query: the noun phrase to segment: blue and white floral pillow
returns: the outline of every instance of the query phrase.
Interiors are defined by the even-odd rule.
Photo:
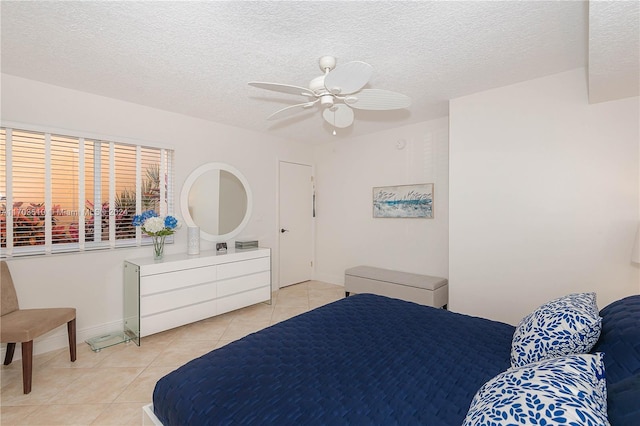
[[[565,296],[551,301],[541,306],[520,321],[513,335],[511,351],[511,361],[512,367],[518,367],[533,362],[565,355],[573,354],[588,353],[598,340],[601,330],[601,319],[598,314],[595,293],[580,293]]]
[[[535,425],[565,425],[608,426],[607,409],[607,394],[602,353],[565,356],[542,361],[511,369],[498,375],[483,385],[473,398],[470,408],[462,426]]]

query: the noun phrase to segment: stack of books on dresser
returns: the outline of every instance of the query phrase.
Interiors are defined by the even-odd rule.
[[[238,241],[238,239],[235,243],[235,248],[237,249],[241,249],[258,248],[258,241],[256,240],[244,240]]]

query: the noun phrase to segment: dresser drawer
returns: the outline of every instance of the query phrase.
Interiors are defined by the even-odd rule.
[[[187,324],[202,320],[218,314],[217,305],[217,300],[212,300],[192,305],[152,315],[142,316],[140,320],[140,336],[142,337]]]
[[[270,282],[270,271],[265,271],[254,274],[233,278],[218,282],[218,297],[223,297],[235,294],[240,293],[260,287],[269,286]]]
[[[142,296],[162,292],[214,281],[216,280],[217,270],[217,266],[209,266],[204,267],[175,271],[153,275],[143,276],[140,279],[140,295]]]
[[[218,265],[217,278],[218,280],[222,280],[239,276],[270,270],[270,257],[259,258],[250,260],[226,263]]]
[[[233,295],[217,299],[218,304],[217,306],[218,314],[224,313],[262,302],[270,300],[271,296],[271,291],[270,286],[267,286],[248,291],[238,295]]]
[[[195,304],[205,301],[217,298],[217,284],[214,282],[181,289],[172,291],[163,292],[145,296],[141,296],[140,301],[140,315],[142,316],[155,313],[178,308]]]

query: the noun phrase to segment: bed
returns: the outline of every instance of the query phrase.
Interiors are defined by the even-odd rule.
[[[484,384],[511,367],[510,353],[515,326],[371,294],[359,294],[327,305],[257,332],[187,363],[158,381],[153,394],[153,404],[145,408],[152,422],[166,426],[183,425],[256,424],[339,424],[461,425],[477,392]],[[606,384],[617,393],[609,395],[609,417],[613,425],[636,424],[625,422],[638,420],[640,395],[640,296],[631,296],[603,309],[602,336],[593,350],[606,351],[603,364],[614,372]],[[620,362],[613,354],[621,351]]]

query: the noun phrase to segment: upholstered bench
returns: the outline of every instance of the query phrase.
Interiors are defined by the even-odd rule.
[[[366,266],[357,266],[345,270],[345,294],[347,298],[351,292],[358,293],[371,293],[409,301],[428,306],[447,308],[448,300],[448,280],[444,278]]]

